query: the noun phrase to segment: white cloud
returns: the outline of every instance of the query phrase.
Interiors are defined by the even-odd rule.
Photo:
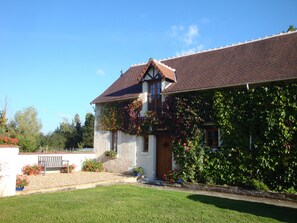
[[[100,76],[103,76],[105,73],[103,70],[98,68],[96,71],[96,74]]]
[[[181,25],[175,26],[177,25],[173,26],[172,25],[170,33],[171,37],[175,38],[184,45],[187,46],[189,46],[195,43],[196,39],[199,35],[199,30],[197,26],[195,25],[191,25],[187,27]]]
[[[178,56],[186,55],[188,54],[192,54],[200,51],[204,49],[204,46],[201,44],[197,46],[189,49],[184,49],[180,51],[177,51],[176,54]]]
[[[194,43],[194,42],[196,38],[196,36],[197,38],[199,34],[198,27],[196,25],[192,25],[188,27],[187,32],[184,37],[183,39],[184,43],[188,46]]]
[[[180,35],[180,34],[184,29],[184,27],[180,25],[178,26],[172,26],[171,28],[171,32],[170,33],[172,37],[176,37]]]
[[[178,42],[178,45],[181,50],[177,51],[176,54],[178,56],[182,55],[195,53],[204,49],[204,45],[199,43],[196,39],[200,36],[199,29],[196,24],[193,24],[186,27],[185,27],[181,25],[176,25],[172,26],[170,31],[170,35],[174,40]]]

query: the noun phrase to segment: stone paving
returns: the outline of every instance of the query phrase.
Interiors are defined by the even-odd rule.
[[[47,172],[44,176],[43,174],[35,176],[27,176],[30,182],[28,186],[21,192],[17,192],[17,195],[32,194],[48,192],[62,191],[79,189],[90,188],[102,185],[107,185],[123,183],[134,183],[138,180],[134,177],[116,173],[102,172],[96,173],[98,172],[85,172],[79,171],[72,173],[51,173]]]

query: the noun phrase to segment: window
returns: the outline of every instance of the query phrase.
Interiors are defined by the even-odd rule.
[[[218,128],[216,127],[207,127],[206,130],[205,134],[206,136],[206,145],[212,148],[217,148],[219,145],[219,141]]]
[[[143,136],[143,152],[148,152],[149,146],[149,138],[146,134],[146,136]]]
[[[117,137],[118,139],[117,131],[112,131],[112,135],[111,144],[110,150],[112,150],[116,152],[117,152]]]
[[[153,111],[160,112],[161,108],[161,82],[159,81],[157,82],[149,82],[148,85],[148,109],[149,111]]]

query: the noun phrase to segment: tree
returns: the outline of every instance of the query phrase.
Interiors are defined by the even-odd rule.
[[[95,116],[91,113],[87,113],[85,117],[85,122],[83,128],[82,141],[85,147],[89,148],[93,148],[94,132],[94,122]]]
[[[7,99],[6,97],[5,102],[1,111],[0,112],[0,134],[1,134],[5,135],[7,130],[7,115],[6,117],[7,111],[7,107],[8,101],[7,103]]]
[[[14,119],[10,124],[10,125],[15,132],[15,136],[19,139],[19,144],[21,148],[22,151],[33,152],[37,150],[38,148],[38,139],[42,125],[39,119],[37,118],[38,114],[35,108],[31,106],[26,108],[21,111],[19,111],[15,114]]]
[[[290,25],[287,31],[288,32],[292,31],[296,31],[297,30],[296,26],[295,28],[294,25]]]
[[[82,128],[80,118],[78,114],[76,114],[74,118],[73,125],[73,144],[74,144],[76,148],[81,148],[83,147],[82,138],[83,131]]]

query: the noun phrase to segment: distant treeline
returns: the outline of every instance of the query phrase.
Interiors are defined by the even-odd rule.
[[[42,123],[37,117],[38,113],[34,107],[29,107],[17,112],[12,120],[8,122],[7,115],[7,104],[5,104],[0,112],[0,136],[5,136],[18,139],[19,141],[20,151],[25,152],[34,152],[39,151],[45,152],[68,149],[79,148],[93,148],[94,122],[94,116],[91,112],[86,114],[84,124],[81,123],[79,115],[76,114],[71,123],[66,120],[61,123],[56,129],[56,130],[45,135],[46,134],[41,133]]]

